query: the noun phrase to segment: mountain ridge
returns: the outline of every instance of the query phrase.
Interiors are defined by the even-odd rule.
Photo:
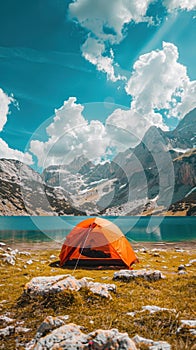
[[[148,207],[166,207],[182,200],[186,195],[196,184],[196,151],[195,147],[196,122],[196,108],[184,117],[173,131],[165,132],[153,126],[147,130],[141,142],[134,149],[130,148],[116,155],[113,161],[95,165],[84,156],[74,159],[69,165],[52,165],[42,171],[41,175],[28,166],[16,160],[0,159],[0,215],[122,215],[136,215],[148,212]],[[174,193],[170,203],[166,202],[171,193],[173,187]]]

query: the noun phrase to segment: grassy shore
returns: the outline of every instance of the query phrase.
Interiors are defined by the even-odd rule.
[[[0,349],[16,349],[16,338],[19,343],[28,341],[33,338],[38,327],[46,316],[69,315],[69,321],[84,327],[84,331],[88,332],[100,328],[105,329],[116,328],[120,331],[128,333],[130,337],[138,335],[155,340],[164,340],[169,342],[175,350],[191,349],[194,345],[194,338],[188,330],[178,334],[176,332],[180,324],[180,320],[195,318],[195,271],[196,263],[186,268],[186,274],[178,275],[178,267],[182,264],[187,264],[196,257],[195,243],[181,243],[180,248],[184,247],[185,251],[176,251],[175,247],[180,244],[156,245],[158,251],[153,251],[153,245],[145,244],[147,247],[145,251],[140,249],[137,254],[140,260],[139,264],[134,265],[135,269],[147,268],[159,269],[167,278],[154,282],[149,282],[139,279],[128,283],[124,282],[114,282],[117,286],[117,293],[112,295],[112,300],[107,300],[93,294],[85,289],[80,292],[71,292],[61,293],[54,297],[34,299],[26,301],[21,296],[26,283],[36,276],[50,276],[60,274],[74,274],[75,278],[92,277],[96,281],[104,283],[113,283],[112,278],[115,270],[94,270],[82,269],[72,270],[51,266],[58,259],[59,249],[52,249],[51,245],[28,246],[18,245],[20,251],[25,250],[30,252],[31,256],[20,255],[14,267],[0,261],[1,284],[0,293],[0,314],[7,314],[24,327],[30,328],[30,332],[17,334],[0,340]],[[151,314],[147,311],[139,313],[144,305],[153,305],[176,310],[176,312],[168,311],[162,311]],[[134,316],[126,314],[131,312],[137,312]],[[28,265],[29,258],[33,263]]]

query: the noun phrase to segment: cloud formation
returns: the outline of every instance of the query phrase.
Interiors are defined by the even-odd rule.
[[[136,1],[118,0],[112,0],[112,7],[110,1],[100,0],[77,0],[72,3],[69,6],[70,17],[78,22],[88,33],[88,37],[81,48],[83,57],[91,63],[96,66],[98,70],[106,73],[108,78],[114,82],[125,78],[120,75],[115,73],[114,58],[111,50],[111,45],[119,44],[125,36],[125,26],[132,21],[136,23],[147,21],[146,13],[149,5],[155,0],[140,0]]]
[[[1,138],[0,139],[0,158],[13,159],[18,160],[25,163],[30,165],[33,164],[32,156],[28,153],[24,153],[18,150],[10,148],[6,142]],[[10,104],[15,100],[11,97],[9,97],[0,87],[0,132],[1,132],[6,124],[8,115],[9,113],[9,108]]]
[[[77,21],[81,27],[85,29],[87,33],[87,38],[81,48],[82,54],[85,59],[96,66],[97,70],[106,73],[108,79],[114,82],[124,79],[125,80],[124,76],[118,74],[119,66],[115,64],[112,46],[120,43],[126,36],[126,30],[128,25],[132,22],[137,23],[146,22],[153,24],[153,18],[148,17],[147,13],[149,6],[155,2],[154,0],[114,0],[110,1],[102,0],[76,0],[69,5],[69,14],[71,19]],[[162,0],[162,3],[169,13],[180,10],[189,11],[196,9],[196,0]]]
[[[34,164],[33,163],[32,157],[28,152],[24,153],[18,150],[10,148],[6,142],[1,138],[0,139],[0,158],[2,158],[18,160],[26,164],[30,165]]]
[[[184,10],[188,11],[195,10],[196,8],[196,0],[163,0],[163,5],[167,8],[168,12],[172,12],[176,10]]]
[[[77,157],[82,155],[86,157],[90,160],[94,160],[98,159],[103,155],[107,154],[107,148],[109,144],[109,140],[104,125],[98,120],[87,121],[82,114],[84,107],[81,105],[76,103],[76,98],[72,97],[65,101],[63,106],[55,111],[55,115],[46,130],[49,139],[45,142],[37,140],[32,140],[30,144],[30,151],[37,157],[39,166],[44,168],[53,164],[67,164]]]
[[[133,66],[133,72],[126,86],[126,92],[133,97],[132,98],[131,108],[141,114],[148,117],[150,122],[157,126],[161,126],[160,113],[164,109],[167,117],[173,116],[180,119],[189,111],[194,107],[195,82],[191,82],[187,74],[186,67],[178,62],[179,55],[177,47],[174,44],[163,42],[162,50],[151,51],[151,52],[140,56]]]
[[[4,92],[0,87],[0,131],[2,131],[4,126],[5,125],[7,121],[7,117],[9,112],[9,106],[13,99],[4,93]]]

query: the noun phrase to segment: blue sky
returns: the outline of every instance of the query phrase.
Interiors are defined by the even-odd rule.
[[[139,141],[150,125],[156,125],[166,130],[175,126],[186,113],[195,107],[195,64],[196,60],[195,35],[195,0],[190,0],[185,3],[181,0],[134,1],[116,0],[112,2],[100,0],[38,0],[30,1],[0,0],[0,147],[0,157],[15,158],[39,168],[52,164],[69,162],[74,157],[83,154],[90,159],[104,159],[133,145],[129,135],[135,133]],[[55,109],[60,109],[57,113],[54,120]],[[124,130],[129,133],[124,139]]]

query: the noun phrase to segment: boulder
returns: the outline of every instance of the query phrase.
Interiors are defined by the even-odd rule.
[[[107,284],[103,283],[93,282],[88,278],[77,279],[73,276],[69,275],[58,275],[56,276],[48,276],[34,277],[31,281],[26,284],[25,289],[25,293],[32,295],[40,295],[44,296],[50,293],[56,293],[61,292],[65,290],[78,291],[82,288],[87,288],[93,293],[107,298],[111,298],[110,291],[115,292],[117,287],[113,284]]]
[[[41,324],[38,329],[36,334],[35,339],[38,339],[44,336],[51,331],[55,329],[60,327],[65,324],[69,317],[70,316],[66,315],[64,316],[60,316],[54,317],[50,316],[46,317],[46,318]]]
[[[146,280],[151,282],[159,280],[165,278],[165,276],[158,270],[149,270],[143,269],[141,270],[121,270],[114,273],[113,279],[116,280],[130,281],[136,278],[142,278]]]
[[[78,349],[83,350],[95,349],[93,350],[109,349],[118,350],[116,349],[136,350],[136,347],[134,343],[129,337],[127,333],[120,333],[117,329],[105,330],[97,330],[88,334],[83,333],[80,326],[73,324],[68,324],[60,327],[54,330],[45,336],[38,339],[34,338],[30,343],[26,345],[26,350],[42,350],[49,349],[74,350]]]

